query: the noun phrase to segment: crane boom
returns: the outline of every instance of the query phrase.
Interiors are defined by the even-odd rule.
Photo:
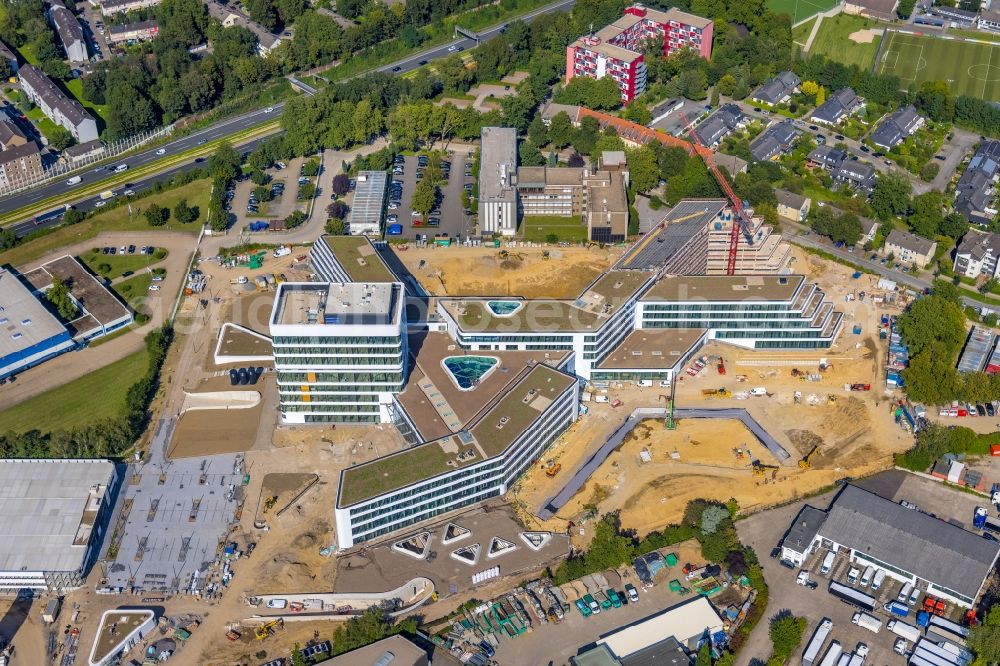
[[[707,167],[732,205],[736,220],[731,229],[726,275],[733,275],[735,271],[740,231],[742,231],[749,245],[753,243],[750,220],[741,200],[733,190],[729,182],[715,164],[710,150],[703,145],[683,111],[679,111],[679,116],[687,127],[695,152],[701,156]]]

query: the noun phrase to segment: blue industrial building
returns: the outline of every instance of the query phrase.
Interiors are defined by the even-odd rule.
[[[7,378],[73,348],[75,344],[70,331],[42,303],[31,288],[22,282],[18,275],[10,271],[0,269],[0,379]]]

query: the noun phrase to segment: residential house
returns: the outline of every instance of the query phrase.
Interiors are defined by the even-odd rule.
[[[716,147],[720,141],[732,132],[746,126],[748,120],[737,105],[731,103],[722,105],[695,129],[695,133],[702,144],[708,147]]]
[[[750,151],[753,158],[757,161],[761,161],[778,158],[787,152],[801,133],[791,120],[785,120],[770,126],[750,143]]]
[[[751,93],[751,100],[757,102],[773,106],[789,101],[792,95],[797,91],[801,81],[797,75],[790,71],[785,71],[768,80]]]
[[[107,16],[119,13],[125,13],[142,9],[147,9],[157,6],[161,0],[100,0],[101,12],[103,16]]]
[[[881,253],[886,256],[893,254],[898,262],[912,264],[922,268],[928,265],[932,259],[937,248],[937,243],[905,231],[893,229],[886,238]]]
[[[848,184],[855,189],[870,192],[875,187],[876,171],[871,165],[862,162],[856,159],[848,159],[843,161],[841,165],[833,174],[834,179],[839,182]]]
[[[775,193],[777,200],[777,212],[779,216],[796,222],[800,222],[804,221],[810,209],[811,203],[811,199],[785,190],[776,189]]]
[[[829,125],[837,125],[851,115],[862,109],[865,105],[864,100],[856,95],[852,88],[843,88],[830,95],[824,103],[813,111],[810,117],[811,122]]]
[[[101,154],[105,149],[104,144],[99,140],[93,140],[71,146],[62,151],[61,157],[72,162],[85,158]]]
[[[982,225],[989,225],[998,212],[996,205],[996,184],[1000,176],[1000,141],[986,140],[981,143],[979,148],[968,164],[957,185],[954,205],[954,209],[962,214],[971,222]]]
[[[265,57],[282,43],[281,37],[270,32],[261,25],[234,9],[222,4],[217,0],[204,0],[210,15],[220,21],[223,27],[241,26],[253,32],[257,40],[257,52],[261,57]]]
[[[739,173],[745,173],[747,169],[747,162],[741,158],[737,156],[720,153],[716,153],[713,160],[716,165],[720,167],[724,167],[732,177]]]
[[[954,267],[955,273],[971,278],[978,278],[981,274],[993,279],[1000,276],[1000,263],[998,259],[1000,255],[1000,234],[982,232],[970,230],[961,240],[956,251]]]
[[[895,20],[895,10],[899,0],[848,0],[844,6],[844,13],[861,15],[885,21]]]
[[[925,124],[925,119],[919,115],[913,105],[907,105],[889,115],[868,137],[874,145],[886,151],[890,150],[914,133]]]
[[[145,21],[111,26],[107,36],[108,43],[135,42],[147,41],[154,38],[158,33],[158,23],[154,20],[147,20]]]
[[[840,149],[824,145],[820,145],[810,152],[807,158],[807,164],[814,168],[821,168],[830,171],[835,171],[839,169],[842,164],[847,158],[846,152]]]
[[[74,14],[59,0],[50,0],[50,6],[48,12],[49,19],[53,25],[68,61],[74,65],[78,65],[88,61],[87,49],[82,27]]]
[[[13,50],[1,41],[0,42],[0,59],[6,62],[12,75],[16,74],[18,69],[18,62],[17,57]]]
[[[28,137],[11,121],[4,119],[0,119],[0,188],[18,187],[32,183],[41,178],[43,172],[39,147],[33,140]]]
[[[657,104],[649,109],[651,114],[652,119],[649,125],[653,125],[657,123],[683,108],[684,104],[684,99],[671,98]]]
[[[578,105],[572,105],[560,104],[549,101],[541,108],[540,113],[543,123],[546,127],[550,126],[553,118],[561,112],[565,112],[573,124],[576,124],[580,108]]]
[[[22,91],[29,101],[38,106],[49,119],[68,130],[77,142],[82,143],[98,139],[98,133],[96,121],[77,100],[70,98],[60,89],[39,69],[31,65],[26,64],[19,69],[19,80]]]

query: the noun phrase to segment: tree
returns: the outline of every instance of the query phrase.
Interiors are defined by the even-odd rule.
[[[907,311],[900,316],[899,321],[900,330],[908,345],[912,357],[919,355],[921,351],[933,344],[939,343],[944,346],[945,356],[950,358],[961,346],[965,339],[965,317],[959,305],[936,294],[917,299]]]
[[[994,605],[987,612],[981,625],[969,629],[968,645],[973,651],[977,658],[976,663],[993,664],[1000,662],[1000,605]]]
[[[18,239],[15,232],[8,228],[2,228],[0,231],[0,249],[8,249],[14,247],[18,244]]]
[[[350,179],[346,174],[342,173],[337,175],[332,179],[331,188],[334,195],[338,196],[344,196],[350,191]]]
[[[228,141],[224,141],[218,146],[213,154],[209,158],[206,165],[207,170],[212,177],[227,181],[235,179],[240,174],[240,167],[242,160],[240,155]]]
[[[911,202],[908,222],[913,232],[926,238],[933,238],[937,235],[944,220],[943,210],[944,206],[943,195],[939,192],[932,190],[916,196]]]
[[[296,210],[284,219],[284,222],[286,229],[293,229],[299,226],[307,220],[307,215],[302,211]]]
[[[897,6],[896,12],[900,19],[906,20],[911,16],[917,0],[900,0]]]
[[[650,111],[645,103],[638,99],[630,102],[623,111],[622,116],[625,119],[641,125],[647,125],[651,122],[652,118]]]
[[[143,214],[150,226],[161,226],[165,225],[169,217],[170,212],[168,208],[162,207],[155,203],[151,203],[144,211]]]
[[[73,320],[76,316],[78,309],[71,295],[69,284],[64,280],[57,276],[53,276],[50,288],[45,293],[46,298],[63,320],[68,321]]]
[[[938,230],[940,234],[944,235],[956,240],[964,236],[969,228],[969,222],[962,214],[953,212],[947,215],[942,221]]]
[[[61,126],[56,125],[47,131],[48,145],[57,150],[63,150],[69,147],[75,142],[71,133]]]
[[[736,78],[731,74],[727,72],[719,81],[716,87],[720,94],[727,97],[732,97],[737,84]]]
[[[271,200],[272,196],[272,192],[271,188],[265,185],[261,185],[253,188],[252,192],[256,201],[263,203]]]
[[[346,231],[346,225],[342,219],[331,218],[327,220],[324,229],[325,233],[332,235],[345,235]]]
[[[769,634],[773,647],[772,656],[768,663],[782,664],[787,661],[800,643],[807,623],[806,618],[795,617],[786,611],[778,614],[772,621],[769,628]]]
[[[422,215],[426,216],[434,207],[437,203],[438,197],[438,187],[430,179],[426,178],[417,183],[412,199],[412,208]]]
[[[704,100],[707,96],[708,81],[705,72],[700,69],[691,69],[683,72],[680,77],[679,83],[683,96],[691,100],[696,101]]]
[[[328,205],[326,210],[328,217],[339,220],[343,220],[346,216],[350,208],[344,203],[339,201],[335,201]]]
[[[928,161],[920,168],[920,178],[927,183],[933,181],[938,174],[940,169],[939,164],[935,161]]]
[[[572,143],[575,130],[572,125],[572,121],[566,112],[562,111],[553,116],[548,129],[548,136],[549,140],[557,149],[561,149]]]
[[[199,214],[198,208],[189,206],[185,197],[177,203],[173,210],[173,215],[174,219],[183,224],[191,223],[196,220]]]
[[[895,215],[900,215],[906,212],[909,205],[912,188],[907,177],[896,172],[879,173],[872,196],[871,203],[872,209],[879,218],[885,220]]]
[[[575,152],[569,156],[567,163],[569,167],[574,168],[581,168],[585,166],[585,160],[579,153]]]
[[[631,150],[626,151],[626,159],[631,181],[637,192],[648,192],[658,185],[659,179],[659,170],[655,153],[648,147],[642,146]]]
[[[730,519],[729,512],[724,506],[712,505],[705,508],[700,519],[700,529],[703,534],[715,534],[723,522]]]
[[[581,105],[596,110],[608,111],[620,108],[622,104],[620,91],[616,82],[609,76],[598,79],[593,79],[586,77],[574,77],[564,86],[556,91],[553,98],[557,103],[575,105]]]
[[[835,242],[842,242],[848,245],[854,245],[859,241],[862,235],[862,225],[857,216],[849,213],[844,213],[837,216],[828,205],[821,208],[815,208],[810,211],[808,218],[812,229],[817,233],[828,237]]]
[[[312,177],[319,175],[321,165],[319,159],[315,158],[311,158],[302,165],[303,176]]]
[[[695,666],[712,666],[711,651],[710,643],[706,640],[701,646],[698,651]]]

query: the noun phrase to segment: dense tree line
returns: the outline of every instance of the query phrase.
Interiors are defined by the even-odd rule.
[[[104,457],[117,458],[123,456],[139,437],[148,424],[149,416],[148,407],[159,385],[159,374],[173,335],[172,329],[167,325],[149,332],[144,339],[149,361],[146,373],[128,389],[122,414],[115,417],[70,430],[63,430],[46,433],[36,430],[20,433],[9,432],[0,436],[0,458],[81,458]]]
[[[46,20],[46,7],[42,0],[10,0],[0,5],[0,40],[9,46],[33,52],[41,67],[49,76],[60,79],[69,78],[71,68],[63,61],[64,55],[56,42],[55,33]],[[8,70],[8,64],[5,62],[0,65],[0,73],[5,77],[11,74]]]

